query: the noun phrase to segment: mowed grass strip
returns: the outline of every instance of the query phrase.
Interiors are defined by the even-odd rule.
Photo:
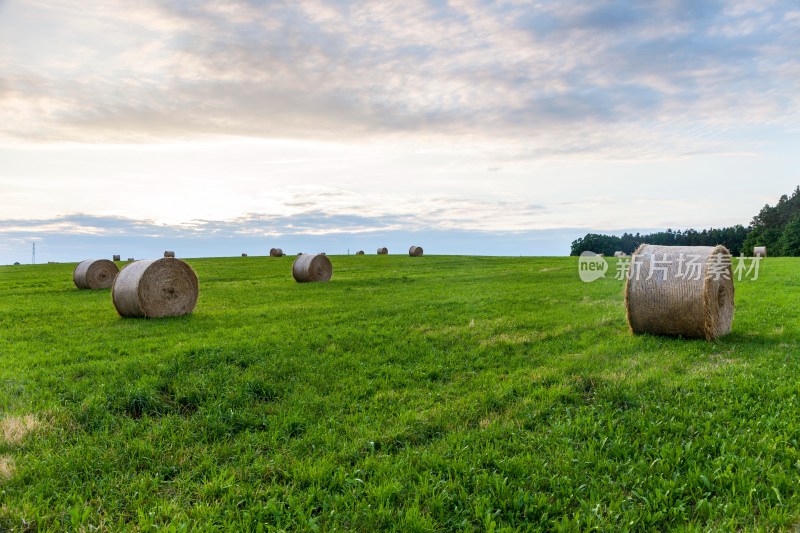
[[[112,529],[321,530],[473,531],[496,530],[625,530],[790,528],[800,523],[800,353],[798,337],[798,259],[769,258],[762,263],[758,280],[737,282],[733,333],[716,342],[630,335],[625,322],[621,281],[613,279],[614,263],[607,278],[588,284],[578,281],[576,258],[421,257],[393,256],[330,256],[335,270],[331,283],[297,284],[291,277],[292,256],[187,260],[200,279],[200,300],[193,315],[158,320],[122,319],[114,311],[109,290],[78,291],[71,282],[72,264],[0,267],[0,422],[10,429],[0,435],[0,530]]]

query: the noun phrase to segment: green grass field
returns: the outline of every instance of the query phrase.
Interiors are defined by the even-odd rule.
[[[590,284],[579,282],[576,258],[333,256],[334,279],[328,284],[296,284],[291,277],[292,256],[187,260],[200,278],[201,297],[193,315],[167,319],[120,319],[113,308],[109,290],[79,291],[72,284],[73,263],[0,268],[0,530],[296,530],[423,531],[791,529],[800,523],[800,350],[798,309],[800,259],[769,258],[762,264],[759,280],[737,282],[733,333],[715,342],[630,335],[626,326],[621,282],[608,277]]]

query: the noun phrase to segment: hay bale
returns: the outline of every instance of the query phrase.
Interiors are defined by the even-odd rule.
[[[625,301],[628,323],[633,334],[645,333],[711,339],[730,333],[734,310],[734,291],[730,252],[723,246],[710,247],[700,246],[659,246],[643,244],[632,255],[630,269],[625,288]]]
[[[357,251],[355,255],[365,255],[365,252],[362,250],[358,250],[360,251]]]
[[[120,255],[113,255],[113,261],[120,261],[121,259],[120,260]]]
[[[243,253],[242,252],[241,257],[248,257],[248,254],[247,253]]]
[[[73,281],[77,288],[82,289],[105,289],[111,287],[119,271],[119,269],[115,263],[106,259],[98,259],[96,260],[84,260],[77,265],[73,273]]]
[[[423,250],[421,247],[412,245],[409,249],[409,255],[413,257],[419,257],[423,255]]]
[[[178,316],[190,313],[196,305],[199,293],[198,279],[190,266],[181,260],[172,258],[157,259],[138,261],[124,268],[117,277],[112,288],[112,297],[115,308],[122,317],[155,317]]]
[[[627,255],[625,252],[621,251],[615,251],[614,253],[614,257],[626,257]]]
[[[292,266],[292,275],[297,282],[326,282],[331,279],[333,270],[330,260],[323,254],[302,254],[297,257]]]
[[[767,253],[766,246],[755,246],[753,249],[753,257],[766,257]]]
[[[383,255],[388,254],[388,249],[385,247],[381,247],[377,249],[377,254],[379,255]]]
[[[284,254],[281,248],[271,248],[269,253],[271,257],[282,257]]]
[[[164,257],[167,258],[175,258],[175,252],[173,251],[165,251],[164,253]]]

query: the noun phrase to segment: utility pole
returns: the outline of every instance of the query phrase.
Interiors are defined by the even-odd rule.
[[[35,242],[33,242],[32,245],[33,246],[32,253],[32,264],[36,265],[36,251]]]

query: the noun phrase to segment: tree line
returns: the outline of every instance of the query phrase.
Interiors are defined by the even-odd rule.
[[[800,256],[800,186],[797,186],[791,196],[783,195],[775,206],[765,205],[748,226],[737,225],[730,227],[704,229],[700,231],[692,229],[674,231],[670,229],[650,234],[624,233],[620,236],[589,233],[571,243],[571,255],[579,255],[585,251],[612,255],[618,250],[630,255],[641,243],[660,245],[691,246],[714,246],[720,244],[726,246],[734,256],[752,254],[753,246],[766,246],[769,256]]]

